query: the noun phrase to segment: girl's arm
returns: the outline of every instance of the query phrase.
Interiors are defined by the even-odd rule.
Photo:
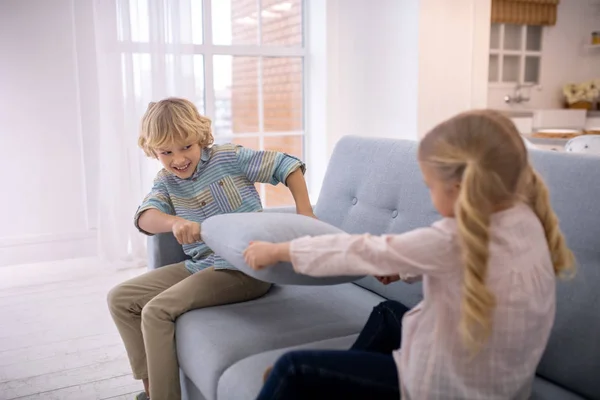
[[[450,266],[457,265],[455,258],[459,253],[452,229],[445,220],[431,227],[418,229],[399,235],[372,236],[368,235],[331,235],[301,238],[288,243],[275,244],[261,243],[252,244],[245,252],[246,260],[250,266],[256,269],[275,264],[280,261],[291,261],[296,271],[303,274],[315,276],[364,275],[380,276],[397,274],[402,275],[437,275],[451,272]]]

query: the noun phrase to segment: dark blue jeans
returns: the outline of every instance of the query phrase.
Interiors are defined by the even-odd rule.
[[[401,319],[408,308],[396,301],[385,301],[374,308],[365,326],[350,350],[343,351],[321,350],[293,351],[282,356],[276,363],[257,400],[334,399],[359,399],[398,400],[400,395],[397,369],[391,353],[401,347]]]

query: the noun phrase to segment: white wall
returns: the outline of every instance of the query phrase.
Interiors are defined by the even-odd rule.
[[[418,130],[420,138],[440,122],[458,113],[469,109],[486,107],[487,97],[488,44],[489,46],[491,0],[420,0],[418,40],[419,50]]]
[[[4,149],[0,162],[2,174],[3,194],[0,198],[2,221],[0,225],[0,265],[45,260],[51,252],[53,257],[87,255],[94,252],[93,234],[88,230],[88,216],[78,100],[78,72],[76,64],[72,0],[1,0],[0,5],[0,131],[0,148]]]
[[[589,43],[590,32],[594,30],[600,30],[600,2],[596,0],[561,0],[558,7],[557,25],[550,27],[544,27],[542,55],[540,75],[540,88],[531,90],[531,101],[518,105],[506,105],[503,100],[505,95],[512,95],[514,91],[514,86],[490,87],[488,99],[489,107],[501,109],[539,108],[563,108],[562,88],[564,84],[572,82],[580,82],[590,79],[600,78],[600,49],[585,49],[584,44]]]
[[[73,4],[73,9],[75,44],[80,105],[80,117],[83,155],[85,174],[88,227],[94,230],[97,226],[100,162],[100,154],[98,150],[100,139],[100,122],[97,66],[93,3],[89,1],[71,0]]]
[[[327,121],[328,153],[343,135],[353,135],[412,139],[416,140],[437,123],[467,109],[485,107],[487,100],[487,77],[491,0],[378,0],[375,7],[373,0],[327,0],[327,30],[325,39],[327,43]]]
[[[376,7],[370,0],[328,0],[327,5],[327,25],[328,99],[328,117],[327,131],[329,152],[342,135],[354,135],[416,139],[416,129],[418,73],[418,0],[378,0]]]
[[[371,0],[308,0],[307,5],[308,24],[306,28],[307,46],[310,52],[307,58],[308,90],[308,135],[307,140],[311,200],[316,201],[331,152],[340,138],[347,135],[417,139],[418,79],[418,22],[419,0],[378,0],[376,8]]]

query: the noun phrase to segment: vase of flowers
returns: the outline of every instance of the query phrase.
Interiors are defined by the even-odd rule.
[[[585,109],[589,110],[594,109],[597,102],[600,97],[600,79],[596,79],[580,83],[572,83],[566,84],[563,88],[563,93],[567,108],[576,109]]]

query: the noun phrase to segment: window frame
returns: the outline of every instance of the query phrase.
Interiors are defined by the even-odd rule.
[[[136,53],[161,56],[166,55],[176,56],[182,54],[194,56],[198,55],[202,56],[204,87],[204,114],[214,122],[216,118],[216,99],[214,83],[214,56],[237,56],[256,57],[258,73],[257,82],[257,89],[258,131],[227,134],[220,134],[213,132],[216,142],[224,142],[233,140],[237,138],[257,138],[260,150],[265,149],[265,138],[292,136],[301,138],[301,150],[303,159],[310,157],[307,153],[307,137],[309,99],[310,75],[307,70],[307,60],[308,56],[307,41],[309,25],[307,9],[308,5],[306,0],[300,0],[302,9],[302,41],[299,45],[289,46],[262,44],[262,32],[263,18],[257,18],[257,44],[213,44],[213,29],[212,0],[202,0],[202,44],[165,44],[158,52],[150,42],[140,42],[131,40],[131,32],[120,32],[119,13],[123,14],[124,19],[130,20],[128,7],[129,1],[122,1],[116,0],[117,8],[115,18],[115,40],[118,44],[119,53],[131,56]],[[263,59],[268,57],[279,58],[297,58],[301,60],[302,66],[302,130],[276,132],[274,131],[265,132],[264,128],[265,124],[263,94]],[[260,193],[263,204],[266,200],[266,191],[264,185],[260,185]],[[152,68],[152,75],[164,76],[164,71],[159,68]],[[257,12],[262,11],[262,0],[256,0]],[[152,20],[153,7],[149,7],[149,19]],[[121,33],[126,39],[121,41],[118,37],[117,32]]]
[[[490,81],[488,72],[488,86],[494,88],[499,88],[514,87],[515,84],[523,84],[536,86],[541,84],[542,78],[542,68],[544,45],[543,47],[544,26],[541,27],[540,40],[540,50],[527,50],[527,32],[529,25],[521,24],[491,23],[490,31],[494,25],[499,25],[499,35],[498,48],[492,48],[490,40],[488,57],[498,56],[498,76],[496,80]],[[516,25],[520,27],[520,32],[522,48],[518,50],[508,50],[504,48],[505,30],[506,25]],[[519,75],[516,81],[505,82],[502,80],[504,64],[503,60],[505,56],[519,56]],[[537,82],[525,81],[525,76],[526,66],[525,62],[527,56],[532,56],[539,59],[538,72],[538,78]]]

